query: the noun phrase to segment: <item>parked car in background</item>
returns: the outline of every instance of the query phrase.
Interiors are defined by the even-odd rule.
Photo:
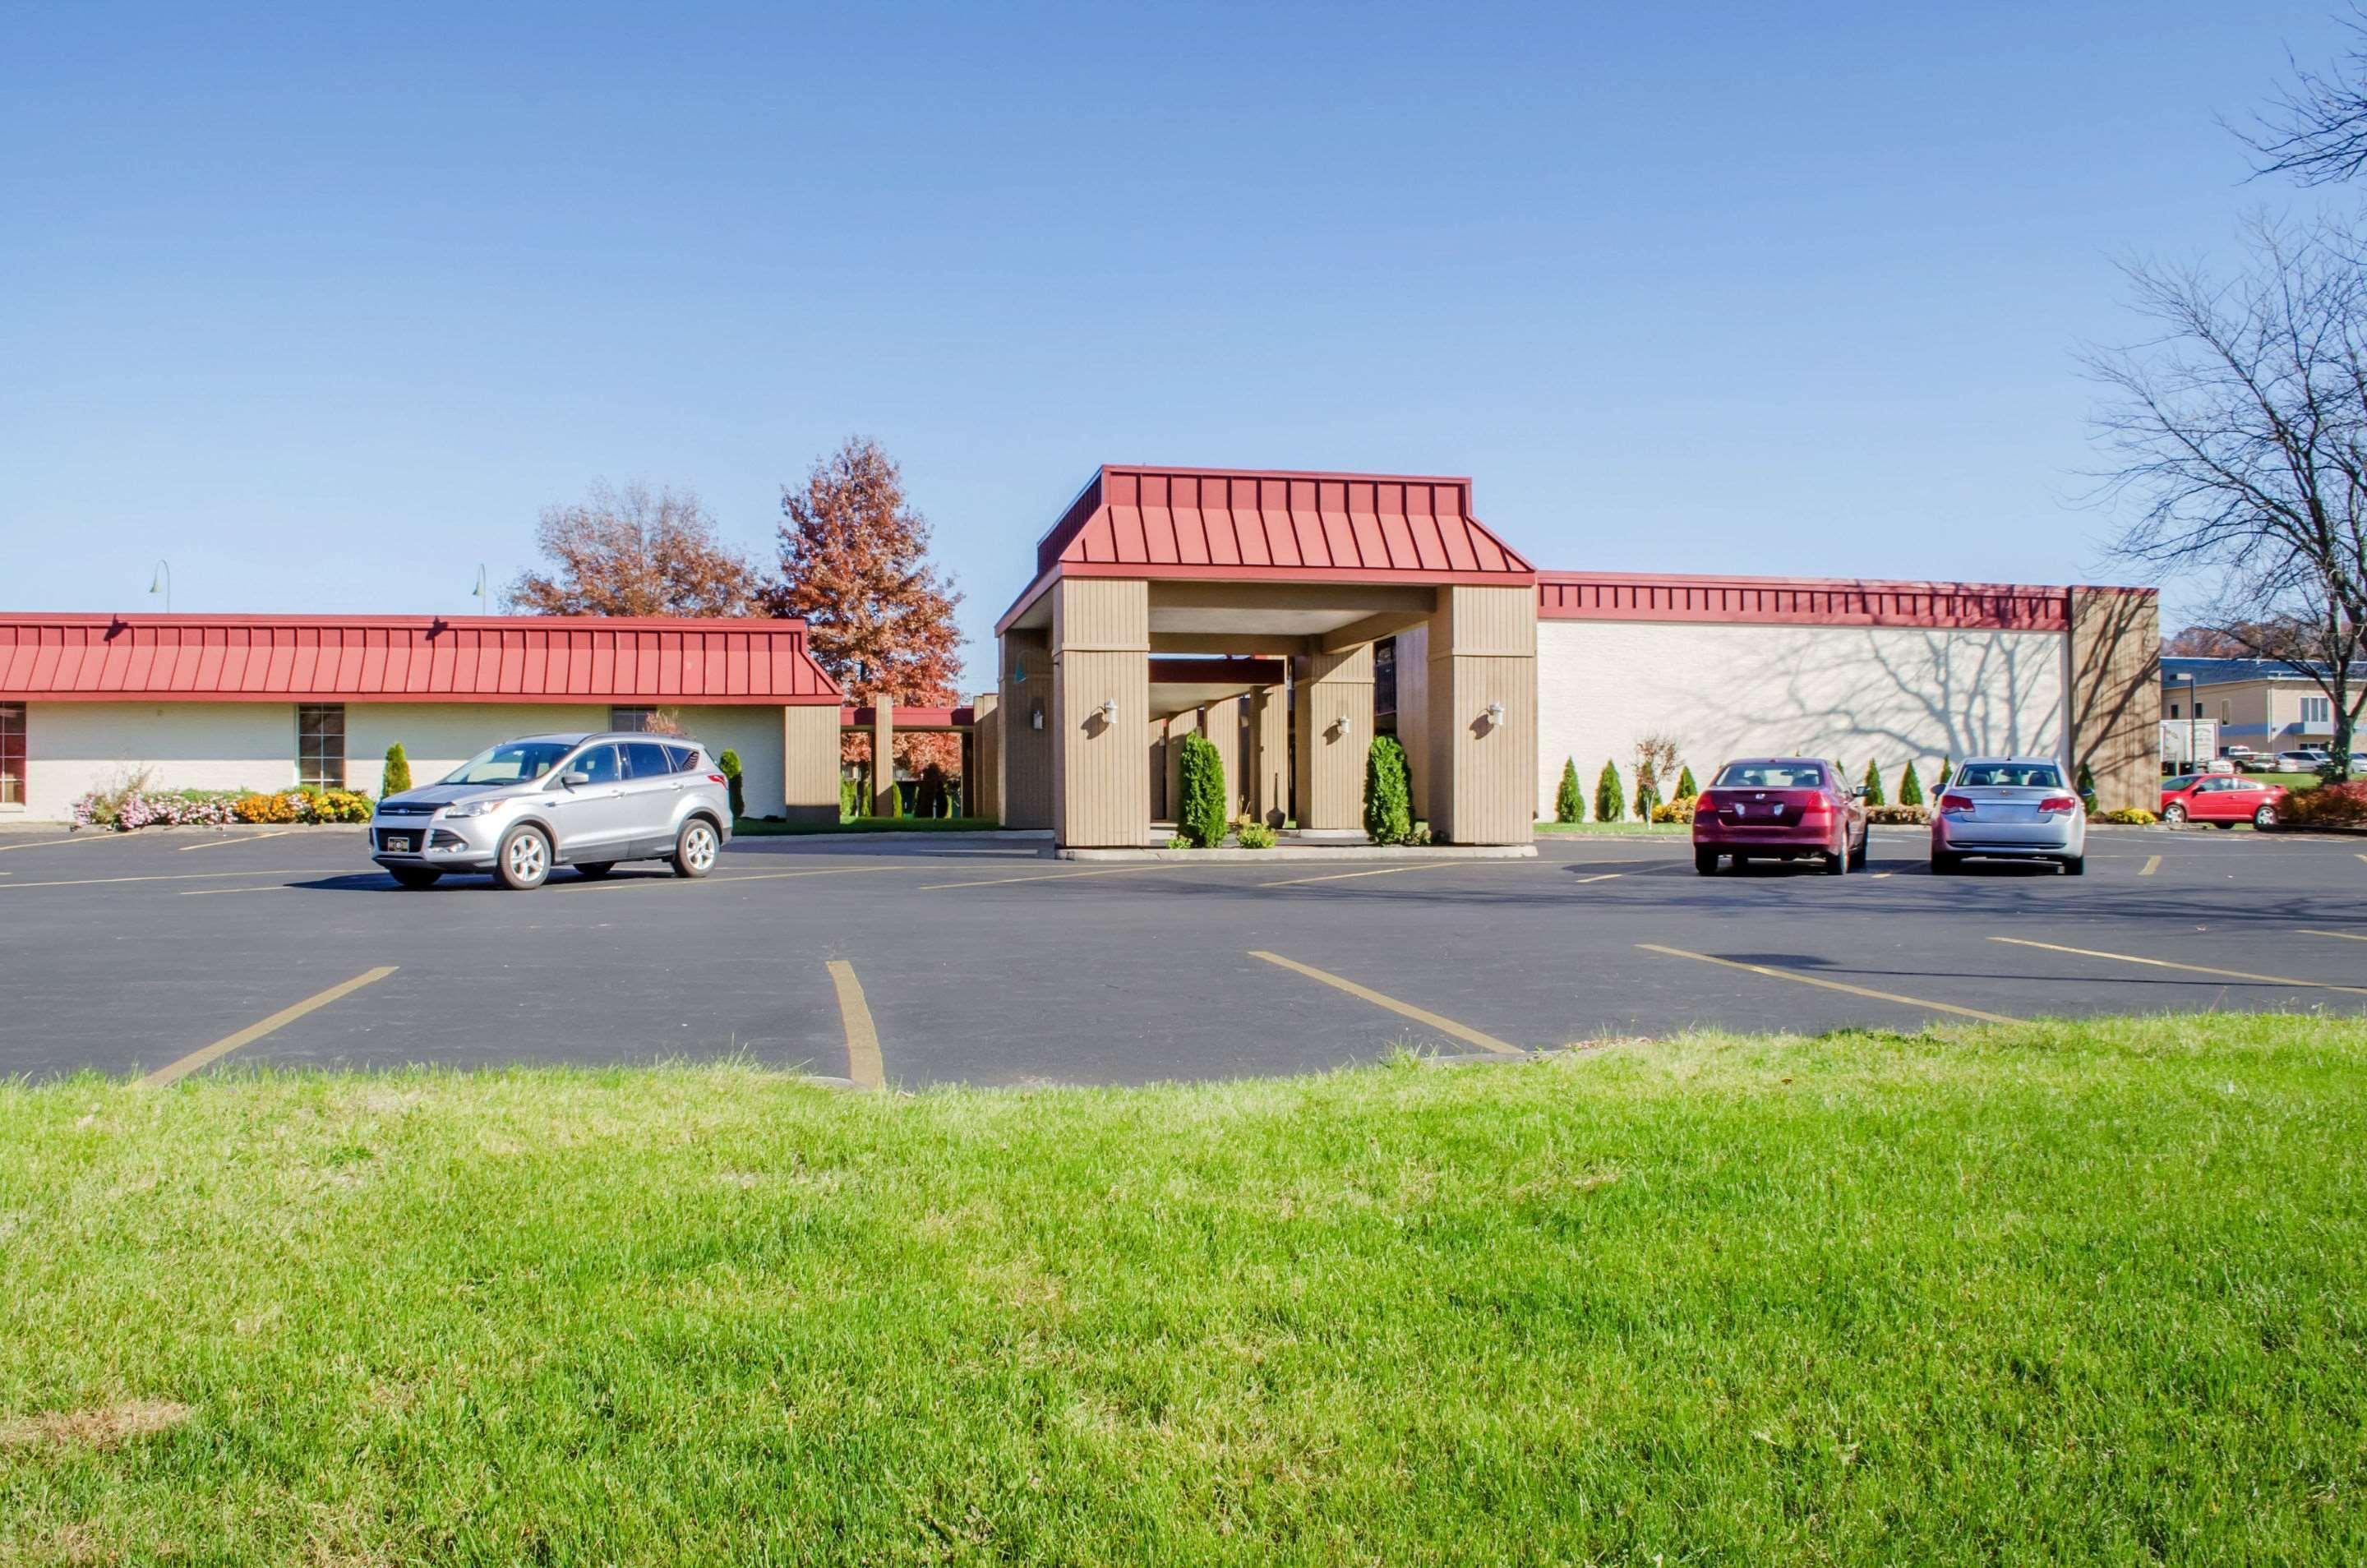
[[[1738,869],[1752,859],[1819,859],[1827,874],[1840,874],[1865,863],[1869,827],[1859,792],[1840,783],[1828,764],[1816,759],[1773,758],[1729,761],[1696,799],[1692,823],[1696,873],[1715,874],[1722,859],[1730,859]]]
[[[2260,829],[2274,826],[2280,807],[2290,793],[2282,786],[2263,780],[2202,775],[2180,775],[2164,781],[2161,791],[2159,815],[2166,823],[2209,822],[2228,829],[2246,820]]]
[[[2271,771],[2307,773],[2314,773],[2329,760],[2327,753],[2312,750],[2296,750],[2276,753]]]
[[[571,865],[583,877],[604,877],[621,861],[667,860],[681,877],[705,876],[730,836],[731,820],[727,781],[703,745],[680,737],[613,732],[534,736],[503,743],[479,754],[435,784],[380,799],[368,829],[373,858],[405,888],[425,888],[449,873],[491,872],[501,886],[520,890],[539,886],[555,865]]]
[[[2238,771],[2259,771],[2267,769],[2271,764],[2267,758],[2247,746],[2234,745],[2221,749],[2221,756],[2234,764]]]
[[[1930,868],[1933,874],[1955,873],[1968,857],[2051,861],[2070,875],[2084,875],[2085,809],[2056,760],[2042,758],[1976,758],[1965,761],[1942,787],[1931,821]]]

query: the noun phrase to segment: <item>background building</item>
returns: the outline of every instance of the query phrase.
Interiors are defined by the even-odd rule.
[[[1629,774],[1640,739],[1667,736],[1701,781],[1735,755],[1805,752],[1895,776],[1911,760],[1931,784],[1940,758],[2005,752],[2053,755],[2092,769],[2103,806],[2147,806],[2157,798],[2161,696],[2156,599],[2148,590],[1540,571],[1472,514],[1468,479],[1108,466],[1099,469],[1037,546],[1035,578],[998,624],[999,686],[966,709],[845,708],[795,620],[49,615],[0,616],[0,815],[59,820],[80,795],[144,776],[153,787],[275,790],[310,784],[378,792],[385,748],[400,740],[423,783],[497,739],[531,732],[640,727],[663,711],[709,745],[739,751],[750,813],[835,821],[842,728],[860,727],[885,755],[897,728],[960,731],[975,739],[977,807],[1076,846],[1138,845],[1169,811],[1174,760],[1185,733],[1206,734],[1226,757],[1239,810],[1318,830],[1356,831],[1369,739],[1390,729],[1406,743],[1419,811],[1444,837],[1477,844],[1519,842],[1550,808],[1566,759],[1590,785],[1605,760]],[[2261,702],[2273,736],[2310,734],[2305,682],[2260,673],[2206,685],[2206,702]]]
[[[2160,717],[2165,721],[2198,716],[2207,726],[2215,726],[2215,747],[2244,745],[2265,754],[2311,744],[2330,745],[2334,735],[2332,699],[2311,679],[2273,660],[2171,657],[2161,660]],[[2352,666],[2351,680],[2367,684],[2367,662]]]

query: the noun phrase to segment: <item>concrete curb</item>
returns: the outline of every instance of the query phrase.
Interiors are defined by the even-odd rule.
[[[838,843],[870,841],[906,842],[957,842],[988,840],[1049,841],[1053,837],[1051,830],[986,830],[943,831],[816,832],[801,833],[735,832],[734,842],[781,841],[807,841]]]
[[[1338,847],[1280,846],[1264,850],[1232,848],[1194,849],[1081,848],[1059,850],[1053,858],[1074,861],[1206,863],[1308,862],[1335,863],[1384,861],[1414,863],[1435,861],[1507,861],[1536,857],[1535,845],[1438,846],[1415,847],[1342,844]]]

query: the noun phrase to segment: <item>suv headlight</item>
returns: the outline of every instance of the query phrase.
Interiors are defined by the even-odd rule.
[[[475,818],[493,813],[506,804],[505,800],[497,797],[476,800],[448,807],[443,814],[450,818]]]

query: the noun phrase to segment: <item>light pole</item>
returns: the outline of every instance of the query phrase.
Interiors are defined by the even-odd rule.
[[[478,600],[480,615],[489,615],[489,583],[485,567],[481,563],[472,594]]]
[[[2191,671],[2183,671],[2174,676],[2174,681],[2185,684],[2189,723],[2189,772],[2200,773],[2201,770],[2197,739],[2198,724],[2196,675]]]
[[[166,615],[171,614],[171,572],[168,561],[160,559],[152,577],[152,582],[149,592],[152,595],[162,595],[164,602],[164,610]]]

